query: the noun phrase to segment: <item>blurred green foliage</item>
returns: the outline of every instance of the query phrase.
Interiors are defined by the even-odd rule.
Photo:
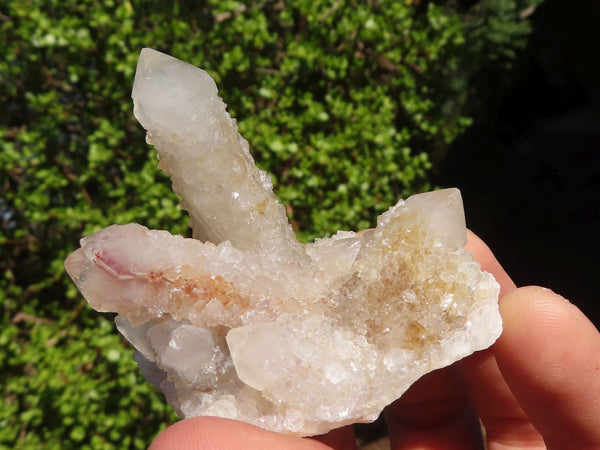
[[[461,71],[466,76],[454,78],[453,82],[455,91],[463,93],[467,98],[462,112],[478,118],[479,122],[488,117],[493,117],[501,97],[497,92],[508,92],[522,77],[516,66],[520,56],[527,47],[533,28],[529,19],[544,0],[483,0],[475,3],[462,15],[464,36],[467,43],[464,48]]]
[[[147,45],[202,67],[214,76],[242,134],[250,141],[258,165],[273,174],[277,192],[302,240],[327,235],[338,229],[365,228],[399,198],[430,187],[426,179],[432,155],[439,155],[471,122],[464,114],[471,103],[470,82],[497,55],[501,64],[510,63],[516,36],[526,40],[528,23],[520,20],[517,2],[492,1],[465,12],[443,2],[381,0],[377,1],[270,0],[242,2],[227,0],[192,1],[102,0],[26,0],[0,3],[0,104],[0,307],[0,448],[144,448],[157,432],[176,418],[160,396],[142,379],[131,358],[132,353],[115,331],[111,318],[91,313],[64,272],[63,260],[77,245],[78,239],[112,223],[136,222],[177,233],[187,233],[187,219],[165,176],[158,171],[155,152],[144,143],[144,132],[133,119],[130,92],[139,50]],[[491,17],[499,23],[486,32]]]

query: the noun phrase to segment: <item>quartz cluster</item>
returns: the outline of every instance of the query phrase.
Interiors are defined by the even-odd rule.
[[[416,195],[400,201],[378,219],[376,227],[361,234],[344,231],[306,245],[298,242],[287,220],[284,208],[275,198],[269,176],[256,168],[246,141],[238,134],[235,121],[228,115],[212,78],[205,71],[151,49],[142,49],[133,89],[134,113],[147,132],[147,141],[157,147],[161,168],[172,177],[174,190],[182,197],[182,206],[190,212],[194,238],[185,238],[135,224],[114,225],[81,240],[81,247],[66,260],[65,267],[93,309],[118,313],[116,327],[137,348],[135,358],[147,379],[163,392],[176,411],[184,417],[210,415],[240,420],[272,430],[295,435],[315,435],[354,422],[371,421],[421,376],[489,346],[498,338],[502,327],[497,304],[499,285],[463,248],[467,235],[459,190],[449,189]]]

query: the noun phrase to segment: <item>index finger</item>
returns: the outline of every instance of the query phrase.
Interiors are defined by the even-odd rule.
[[[501,288],[500,298],[517,287],[504,269],[500,264],[495,256],[488,246],[476,234],[469,230],[467,230],[467,242],[465,246],[465,249],[473,253],[475,260],[479,262],[481,265],[482,270],[491,273],[495,277]]]
[[[517,448],[522,444],[532,445],[536,444],[543,445],[542,437],[530,422],[526,414],[508,386],[498,366],[494,352],[492,348],[474,354],[460,361],[459,365],[470,396],[486,431],[487,448],[491,449],[500,448]],[[467,244],[465,248],[473,253],[476,260],[480,262],[482,269],[493,274],[501,287],[500,298],[516,290],[516,286],[487,245],[473,233],[469,231]]]

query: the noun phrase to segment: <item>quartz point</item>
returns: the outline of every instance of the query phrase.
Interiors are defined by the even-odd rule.
[[[320,434],[351,423],[371,421],[423,375],[491,345],[501,333],[502,325],[497,304],[499,286],[491,274],[484,272],[465,248],[466,228],[460,191],[449,189],[420,194],[401,200],[378,218],[376,227],[363,233],[341,231],[331,237],[306,244],[298,243],[282,206],[275,198],[269,176],[255,166],[246,141],[238,134],[236,123],[218,96],[215,82],[205,71],[147,47],[141,51],[133,88],[134,114],[147,132],[147,141],[157,147],[161,168],[171,176],[174,190],[182,197],[182,206],[190,212],[194,238],[185,238],[136,224],[113,225],[81,240],[81,247],[65,261],[65,268],[91,306],[100,312],[117,312],[116,326],[136,349],[135,358],[148,381],[161,390],[180,417],[210,415],[244,421],[270,430],[301,436]]]

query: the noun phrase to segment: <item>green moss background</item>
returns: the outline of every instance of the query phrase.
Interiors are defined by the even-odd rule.
[[[468,8],[460,2],[404,1],[193,1],[27,0],[0,3],[0,315],[0,448],[145,448],[158,431],[177,419],[161,397],[144,381],[109,316],[91,312],[63,270],[63,261],[82,237],[113,223],[137,222],[147,226],[187,234],[187,219],[165,176],[158,171],[155,151],[145,144],[143,131],[133,117],[130,93],[139,50],[147,45],[206,69],[216,79],[221,94],[250,145],[259,166],[273,174],[276,193],[287,206],[290,218],[302,240],[328,235],[338,229],[360,229],[373,225],[377,216],[402,197],[432,188],[427,176],[453,140],[466,129],[479,103],[477,77],[491,67],[508,72],[515,55],[524,45],[531,27],[518,14],[529,2],[489,0]]]

